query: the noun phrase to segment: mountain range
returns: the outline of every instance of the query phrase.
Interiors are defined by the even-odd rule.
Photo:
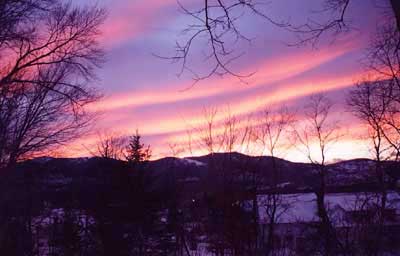
[[[169,157],[147,162],[143,168],[149,187],[155,190],[165,191],[179,184],[185,189],[198,192],[209,189],[209,185],[215,183],[223,178],[238,186],[249,186],[256,181],[258,190],[265,191],[271,188],[274,173],[276,169],[276,183],[283,193],[301,192],[310,191],[318,183],[318,173],[314,164],[291,162],[283,159],[264,156],[250,156],[238,153],[215,153],[215,154],[196,157],[179,158]],[[98,185],[107,181],[109,175],[113,175],[126,169],[126,162],[118,160],[94,157],[90,158],[58,158],[42,157],[19,163],[11,176],[11,180],[18,181],[29,176],[42,184],[48,189],[59,190],[68,185],[78,183],[87,186],[94,184]],[[368,159],[354,159],[334,163],[326,166],[326,177],[328,190],[332,192],[363,191],[368,191],[376,189],[376,180],[375,161]],[[386,175],[385,179],[389,187],[395,188],[399,187],[400,173],[400,164],[390,161],[382,162]],[[134,169],[127,171],[134,173]]]

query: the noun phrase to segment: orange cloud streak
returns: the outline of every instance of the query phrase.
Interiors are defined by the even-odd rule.
[[[186,140],[186,132],[188,127],[198,127],[204,124],[204,118],[200,113],[194,116],[190,109],[186,109],[187,113],[180,113],[180,115],[168,116],[161,113],[159,116],[153,116],[149,117],[138,114],[134,119],[130,116],[118,115],[115,119],[124,119],[123,123],[116,121],[113,122],[113,129],[118,130],[132,131],[138,127],[142,132],[144,137],[161,135],[160,139],[153,145],[155,158],[164,156],[168,152],[167,143],[179,143]],[[341,77],[313,79],[313,81],[307,80],[296,82],[288,82],[283,84],[273,92],[266,92],[257,96],[248,96],[248,98],[244,98],[229,107],[232,114],[239,115],[246,115],[261,110],[268,104],[275,104],[299,98],[315,93],[323,91],[328,91],[348,87],[353,85],[355,81],[367,75],[363,73],[356,75],[350,75]],[[94,136],[90,138],[86,138],[85,142],[76,143],[77,147],[82,144],[87,145],[93,145],[98,137]],[[215,117],[215,122],[220,122],[226,118],[228,113],[222,111]],[[205,151],[198,150],[196,154],[201,154]],[[215,106],[220,108],[226,104],[221,102],[220,106]],[[114,113],[110,118],[114,118]]]
[[[357,77],[363,77],[362,73],[359,74],[329,79],[321,78],[319,80],[298,82],[288,83],[284,84],[272,92],[266,92],[257,96],[251,95],[238,101],[230,105],[231,112],[236,115],[246,115],[260,110],[266,106],[295,99],[296,98],[300,98],[315,93],[349,87],[352,86],[357,79]],[[147,135],[154,135],[166,133],[170,133],[185,130],[187,124],[194,127],[201,124],[203,121],[201,116],[193,116],[189,108],[186,113],[180,113],[180,115],[172,116],[153,116],[150,120],[146,120],[145,125],[140,128]],[[218,122],[227,117],[224,115],[218,115],[215,121]],[[133,120],[125,125],[123,126],[130,127],[136,122]],[[214,106],[220,108],[229,103],[230,102],[221,102],[219,106]],[[138,120],[146,119],[147,117],[138,115]]]
[[[341,77],[327,78],[322,77],[311,81],[307,78],[302,81],[284,83],[273,91],[257,95],[257,97],[251,96],[242,99],[229,107],[231,113],[240,116],[244,116],[263,109],[267,104],[271,105],[307,96],[314,93],[339,89],[348,87],[353,85],[355,81],[369,75],[365,73],[360,73],[355,75],[350,75]],[[204,124],[204,118],[200,113],[194,116],[189,108],[186,113],[181,113],[181,115],[168,116],[162,115],[149,118],[145,116],[136,115],[134,120],[123,115],[117,117],[130,121],[125,121],[119,125],[113,124],[113,129],[118,130],[124,130],[128,131],[137,128],[137,120],[141,120],[139,129],[143,132],[144,137],[162,135],[160,139],[153,145],[154,151],[154,158],[162,157],[171,152],[168,148],[167,143],[175,143],[180,144],[187,139],[187,131],[188,127],[198,127]],[[94,145],[97,138],[95,135],[87,138],[83,141],[75,143],[77,149],[81,145]],[[301,161],[305,160],[300,153],[290,149],[287,153],[298,158],[291,158],[292,160]],[[215,122],[219,123],[227,117],[228,113],[222,111],[215,117]],[[205,154],[204,150],[199,149],[195,149],[192,153],[195,155]],[[351,152],[341,150],[342,153],[333,158],[343,158],[345,153],[350,155]],[[222,103],[215,107],[221,108],[226,103]],[[222,131],[220,126],[216,131],[217,133]],[[187,150],[181,154],[190,155]],[[345,143],[351,143],[351,139],[347,139]],[[75,155],[71,150],[68,155]],[[81,151],[78,155],[82,155]]]

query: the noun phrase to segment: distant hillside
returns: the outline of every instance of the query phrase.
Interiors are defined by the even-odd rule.
[[[196,192],[207,190],[212,184],[216,184],[223,177],[231,181],[236,186],[247,187],[250,183],[250,176],[256,174],[259,190],[269,190],[271,183],[272,168],[274,160],[279,169],[278,182],[282,192],[310,191],[317,181],[317,174],[313,165],[306,163],[296,163],[278,158],[250,156],[238,153],[218,153],[199,157],[179,158],[170,157],[148,162],[145,167],[145,171],[149,186],[155,190],[162,191],[171,189],[177,184],[181,184],[183,188]],[[78,183],[83,185],[87,188],[107,182],[108,177],[122,171],[135,172],[131,170],[126,170],[125,162],[116,160],[99,158],[50,158],[46,157],[30,160],[19,164],[11,179],[19,180],[28,175],[41,182],[49,189],[61,189],[69,184]],[[328,166],[328,189],[332,191],[371,190],[375,187],[375,180],[374,161],[367,159],[355,159],[335,163]],[[385,162],[384,166],[387,173],[387,181],[390,186],[394,186],[400,177],[400,165],[394,162]]]

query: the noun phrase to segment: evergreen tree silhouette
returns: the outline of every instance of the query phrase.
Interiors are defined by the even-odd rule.
[[[140,135],[138,130],[136,130],[136,133],[129,138],[129,144],[128,144],[125,157],[129,164],[133,166],[136,166],[142,163],[149,161],[149,160],[151,156],[151,150],[149,145],[145,146],[141,141],[141,135]]]

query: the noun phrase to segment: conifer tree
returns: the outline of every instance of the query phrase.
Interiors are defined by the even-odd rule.
[[[126,159],[130,165],[137,165],[141,163],[146,162],[150,159],[151,155],[151,150],[149,145],[145,146],[141,141],[141,135],[140,135],[138,130],[136,130],[136,133],[129,138],[129,143],[126,150]]]

